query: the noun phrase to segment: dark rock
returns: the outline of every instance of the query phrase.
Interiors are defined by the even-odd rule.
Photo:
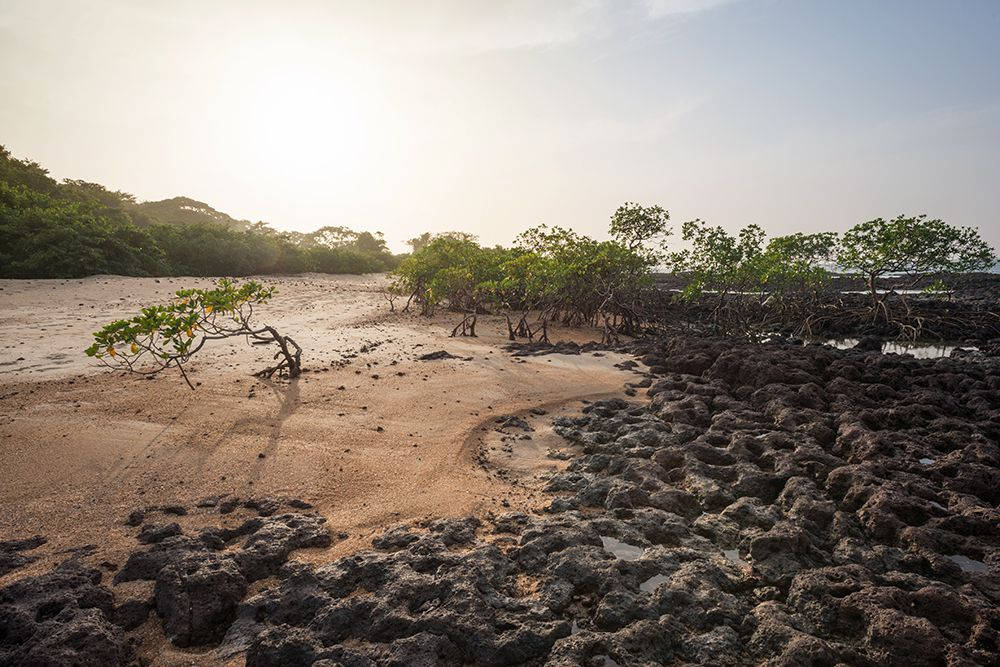
[[[247,582],[233,558],[227,555],[211,553],[191,554],[181,560],[166,565],[157,575],[155,587],[156,611],[163,620],[164,631],[178,647],[203,645],[219,641],[235,618],[238,605],[246,594]]]
[[[237,498],[228,498],[219,503],[218,510],[220,514],[227,514],[233,512],[240,504],[240,500]]]
[[[101,575],[99,570],[84,566],[72,558],[44,575],[24,578],[0,589],[0,665],[78,665],[85,666],[126,665],[132,660],[132,653],[120,627],[113,623],[113,596],[110,590],[100,585]]]
[[[144,623],[153,609],[155,604],[154,600],[140,600],[132,599],[124,602],[115,608],[113,618],[114,625],[120,626],[123,630],[128,631],[136,628]]]
[[[426,361],[459,358],[455,355],[453,355],[444,350],[438,350],[418,356],[417,359],[421,361]]]
[[[859,340],[859,342],[854,345],[853,349],[862,352],[880,352],[884,341],[878,337],[872,336],[865,336]]]
[[[297,514],[284,514],[269,518],[259,530],[251,534],[239,551],[234,552],[233,557],[247,581],[254,581],[274,573],[285,561],[293,550],[314,547],[328,547],[332,542],[331,535],[323,517]]]
[[[249,499],[244,501],[243,504],[246,508],[257,511],[258,515],[264,517],[271,516],[280,509],[280,502],[276,500],[268,498],[261,498],[259,499]]]
[[[23,552],[35,549],[48,541],[42,536],[38,535],[33,537],[19,540],[0,541],[0,577],[38,559],[38,555],[24,554]]]
[[[147,544],[151,544],[160,542],[166,538],[176,536],[181,534],[181,528],[176,522],[168,524],[146,524],[140,532],[138,538],[141,543]]]

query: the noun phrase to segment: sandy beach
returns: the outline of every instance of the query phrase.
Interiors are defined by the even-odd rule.
[[[304,347],[304,374],[297,382],[256,380],[250,374],[266,365],[268,354],[241,341],[226,341],[206,350],[189,365],[194,392],[172,371],[151,378],[108,371],[83,354],[92,332],[108,321],[130,315],[143,305],[164,301],[179,287],[208,285],[207,279],[94,277],[78,280],[0,281],[0,505],[0,534],[5,540],[45,535],[40,560],[1,581],[46,570],[73,549],[95,545],[87,562],[120,564],[135,542],[124,520],[136,507],[192,504],[217,495],[282,497],[306,500],[328,519],[332,533],[346,536],[322,552],[298,552],[296,557],[328,560],[368,545],[371,536],[394,524],[420,518],[538,509],[538,476],[561,465],[546,455],[547,446],[566,446],[556,435],[547,442],[543,424],[536,439],[519,441],[511,453],[498,448],[493,427],[496,417],[540,408],[552,413],[579,409],[581,400],[617,395],[630,375],[612,366],[622,358],[614,354],[512,358],[500,349],[506,339],[500,319],[481,318],[478,338],[448,338],[454,317],[446,313],[430,318],[389,312],[382,276],[311,276],[261,279],[277,286],[280,296],[260,311],[260,318],[295,338]],[[418,362],[419,354],[444,349],[460,358]],[[586,340],[592,331],[558,331],[554,339]],[[475,457],[482,448],[489,463],[484,466]]]

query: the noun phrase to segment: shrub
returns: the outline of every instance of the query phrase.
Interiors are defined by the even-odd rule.
[[[279,348],[274,357],[280,362],[257,373],[258,377],[270,377],[275,373],[297,378],[301,369],[301,349],[290,337],[281,335],[270,325],[257,326],[251,323],[255,305],[265,304],[273,297],[275,290],[252,281],[239,284],[227,279],[220,279],[214,289],[180,289],[170,303],[143,308],[138,316],[110,323],[94,334],[94,343],[85,350],[87,355],[95,358],[108,367],[144,374],[154,374],[173,366],[177,367],[188,385],[194,389],[183,367],[208,342],[244,336],[254,344],[274,344]]]
[[[620,241],[597,241],[562,228],[540,225],[524,232],[517,239],[513,248],[484,248],[467,236],[443,235],[428,240],[418,236],[415,252],[403,260],[393,273],[393,291],[408,296],[407,307],[414,301],[421,304],[423,314],[430,315],[441,304],[466,315],[455,331],[474,333],[475,314],[487,310],[501,311],[506,315],[510,339],[521,336],[531,339],[539,332],[543,340],[547,339],[547,323],[556,319],[568,325],[604,323],[606,333],[613,334],[623,327],[633,331],[643,319],[639,313],[643,290],[652,287],[651,269],[657,258],[637,245],[633,248]],[[646,232],[636,232],[635,239]]]

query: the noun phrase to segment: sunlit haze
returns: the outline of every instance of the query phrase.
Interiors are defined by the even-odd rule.
[[[773,233],[844,228],[871,217],[924,212],[955,224],[978,226],[991,242],[1000,241],[1000,190],[996,163],[1000,138],[1000,3],[994,1],[686,0],[543,2],[176,2],[4,0],[0,15],[0,144],[49,168],[56,178],[82,178],[153,200],[185,194],[232,215],[303,232],[329,224],[383,232],[394,250],[420,231],[466,230],[488,243],[507,242],[528,226],[546,221],[603,238],[610,213],[624,200],[661,203],[677,222],[697,217],[734,229],[753,221]]]

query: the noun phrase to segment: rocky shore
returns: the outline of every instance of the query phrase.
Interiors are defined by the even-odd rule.
[[[155,621],[177,647],[212,647],[220,661],[245,655],[247,665],[656,665],[670,663],[717,665],[991,665],[1000,653],[1000,360],[984,352],[931,360],[823,347],[675,337],[636,344],[632,398],[590,402],[579,416],[556,419],[556,431],[578,448],[567,469],[549,476],[543,489],[552,496],[546,512],[433,520],[395,528],[374,540],[371,548],[326,564],[288,560],[296,549],[325,547],[337,538],[305,503],[272,499],[211,498],[193,508],[141,508],[126,519],[136,530],[137,549],[122,567],[86,565],[86,553],[77,554],[48,574],[23,578],[0,590],[0,664],[137,664],[134,629]],[[30,561],[39,540],[0,544],[0,563],[13,571]],[[171,516],[191,512],[217,517],[217,526],[187,535]]]

